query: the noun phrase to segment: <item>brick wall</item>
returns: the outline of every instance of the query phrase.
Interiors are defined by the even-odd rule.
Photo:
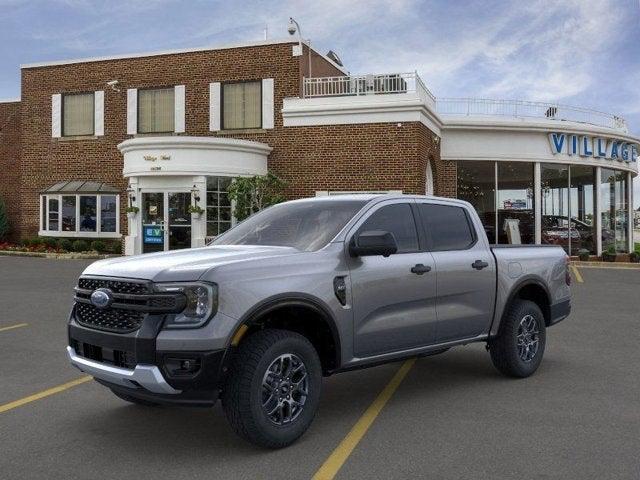
[[[0,196],[5,202],[10,225],[13,231],[9,234],[11,239],[17,234],[17,227],[19,220],[19,202],[18,187],[20,183],[20,171],[19,167],[20,145],[20,102],[4,102],[0,104]]]
[[[38,231],[39,211],[39,192],[57,182],[76,179],[102,181],[122,189],[121,206],[126,205],[127,181],[122,177],[123,159],[116,145],[132,136],[126,134],[126,89],[186,85],[186,135],[199,136],[219,135],[263,142],[274,148],[269,158],[269,168],[288,182],[286,194],[290,198],[314,195],[317,190],[400,190],[409,193],[424,193],[427,158],[433,158],[434,173],[449,179],[455,177],[455,167],[439,160],[439,146],[431,132],[420,123],[343,125],[310,127],[284,127],[281,112],[284,97],[299,97],[301,80],[306,68],[306,57],[292,57],[292,44],[267,45],[31,68],[22,69],[21,159],[19,173],[21,184],[19,189],[22,214],[17,223],[21,236],[32,235]],[[275,128],[267,130],[209,132],[209,82],[275,78]],[[84,139],[52,139],[51,134],[51,94],[105,90],[105,133],[103,137]],[[313,56],[313,75],[342,75],[339,70],[319,56]],[[455,195],[448,180],[436,181],[436,193]],[[109,80],[119,80],[120,93],[105,85]],[[121,233],[126,234],[126,217],[122,212]]]
[[[440,139],[424,125],[420,124],[418,137],[419,149],[419,157],[422,159],[428,159],[431,163],[434,180],[434,194],[438,196],[456,198],[457,180],[457,176],[456,163],[452,161],[441,160],[440,155]],[[426,162],[422,171],[426,172]]]

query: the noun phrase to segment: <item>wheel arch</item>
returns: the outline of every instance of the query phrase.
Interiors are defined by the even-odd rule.
[[[551,319],[551,314],[550,310],[551,302],[551,295],[545,283],[539,277],[531,276],[519,280],[512,288],[507,299],[504,303],[499,321],[497,325],[493,325],[491,331],[491,337],[497,335],[510,305],[514,300],[519,299],[532,301],[537,304],[543,314],[546,326],[549,326]]]
[[[238,344],[252,332],[266,328],[278,328],[294,331],[303,335],[310,341],[320,356],[323,372],[326,376],[341,366],[341,345],[339,333],[335,319],[330,309],[325,303],[313,296],[302,293],[285,293],[270,297],[260,302],[247,311],[238,324],[228,345],[234,347],[233,342],[236,338]]]

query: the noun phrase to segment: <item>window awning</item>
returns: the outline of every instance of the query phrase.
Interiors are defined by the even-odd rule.
[[[120,193],[121,189],[114,187],[102,182],[72,180],[74,181],[66,181],[57,183],[40,192],[43,194],[54,193],[112,193]]]

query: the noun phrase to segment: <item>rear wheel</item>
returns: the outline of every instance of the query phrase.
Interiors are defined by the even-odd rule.
[[[292,443],[306,431],[315,416],[320,396],[322,371],[317,352],[311,343],[303,336],[291,331],[270,329],[257,332],[246,339],[240,346],[234,359],[229,378],[225,386],[222,397],[222,404],[229,422],[236,433],[250,442],[268,448],[282,448]]]
[[[509,307],[501,325],[499,335],[489,342],[489,349],[494,366],[502,373],[508,376],[524,378],[533,374],[541,364],[546,342],[546,334],[544,317],[539,307],[533,302],[526,300],[514,300]]]

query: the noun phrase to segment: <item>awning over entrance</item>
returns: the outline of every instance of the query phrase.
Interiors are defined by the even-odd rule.
[[[102,182],[77,180],[73,180],[71,181],[65,181],[54,184],[41,192],[43,194],[66,193],[120,193],[121,189],[114,187]]]

